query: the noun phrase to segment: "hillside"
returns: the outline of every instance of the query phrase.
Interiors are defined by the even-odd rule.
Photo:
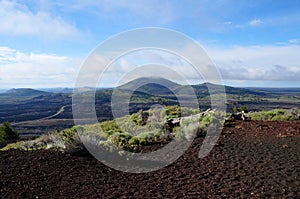
[[[181,86],[181,85],[178,84],[169,80],[162,78],[155,77],[147,78],[143,77],[145,78],[140,78],[133,80],[118,87],[117,88],[117,89],[126,90],[141,92],[148,94],[155,95],[169,95],[173,94],[171,90],[175,89]]]
[[[224,91],[223,88],[225,89],[226,95],[231,95],[246,96],[255,96],[253,95],[264,96],[265,94],[265,93],[261,91],[256,91],[244,88],[232,87],[224,85],[220,85],[209,83],[205,83],[191,86],[195,89],[194,90],[198,97],[201,96],[205,95],[206,96],[212,94],[217,94]],[[209,88],[210,88],[212,92],[210,93],[208,89]]]
[[[39,89],[39,90],[47,92],[56,93],[65,93],[65,94],[69,93],[73,93],[73,89],[71,88],[43,88]]]
[[[5,92],[6,93],[1,93],[0,96],[11,97],[35,97],[43,95],[49,95],[52,93],[48,92],[42,91],[29,88],[20,88],[16,89],[11,89]]]
[[[170,90],[174,90],[177,94],[181,90],[185,89],[190,85],[181,85],[172,81],[161,78],[149,77],[151,78],[138,78],[116,88],[126,90],[134,90],[138,88],[136,91],[145,93],[153,95],[174,95],[174,93]],[[211,94],[217,94],[224,91],[223,88],[225,88],[226,94],[235,95],[257,95],[262,96],[266,93],[262,90],[253,90],[245,88],[229,87],[231,86],[213,84],[208,82],[204,83],[195,85],[191,85],[195,92],[198,97],[203,97],[207,96]],[[208,87],[211,89],[212,93],[209,93]],[[142,84],[144,86],[138,86]]]
[[[6,91],[7,92],[0,93],[0,106],[4,104],[8,105],[10,104],[14,104],[14,105],[26,103],[27,101],[32,99],[36,97],[50,96],[52,93],[29,88],[19,88],[15,89],[11,89]]]

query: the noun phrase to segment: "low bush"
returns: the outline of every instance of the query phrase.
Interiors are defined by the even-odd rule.
[[[101,128],[102,135],[107,138],[116,133],[123,133],[123,132],[120,128],[118,124],[113,120],[109,120],[111,121],[106,121],[99,124]]]
[[[289,110],[281,109],[276,109],[272,110],[266,111],[253,112],[248,114],[248,116],[250,116],[252,120],[275,121],[290,121],[298,119],[297,116],[298,115],[292,114],[293,113]]]
[[[136,147],[141,145],[144,143],[141,143],[139,138],[136,136],[132,137],[128,142],[128,144],[132,146],[132,147]]]
[[[26,150],[26,149],[25,145],[26,147],[25,141],[19,141],[19,142],[8,144],[4,147],[0,149],[2,151],[8,150],[11,149],[15,149]]]
[[[162,135],[162,130],[157,129],[159,130],[148,131],[150,132],[145,132],[141,133],[136,136],[139,140],[141,144],[141,145],[145,145],[152,142],[157,141]]]
[[[161,117],[165,119],[166,120],[173,118],[177,118],[181,117],[181,111],[179,106],[165,106],[163,110],[161,112]]]
[[[190,140],[194,139],[197,135],[200,130],[200,126],[198,121],[189,119],[190,120],[185,120],[180,127],[175,128],[175,138],[179,140],[183,139]]]
[[[133,136],[128,133],[116,133],[112,135],[107,139],[112,143],[116,145],[116,146],[124,149],[128,147],[128,142],[132,137]]]
[[[82,127],[76,126],[72,127],[73,128],[63,130],[58,133],[59,137],[61,137],[61,138],[66,145],[71,144],[76,141],[79,140],[79,134],[78,136],[79,130],[79,129],[82,130]]]
[[[194,118],[182,119],[180,127],[175,128],[175,137],[178,139],[185,139],[190,140],[196,137],[205,136],[208,128],[211,126],[217,128],[222,126],[224,122],[225,117],[225,113],[219,112],[210,112],[203,116],[198,118]]]
[[[201,112],[200,109],[196,109],[185,107],[181,107],[181,117],[192,116],[190,115],[195,115]]]

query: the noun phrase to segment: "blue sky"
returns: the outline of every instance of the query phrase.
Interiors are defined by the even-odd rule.
[[[287,86],[300,87],[300,0],[288,0],[284,1],[264,0],[257,1],[245,0],[189,0],[185,1],[175,0],[171,1],[145,0],[118,1],[100,0],[67,0],[63,1],[53,0],[25,0],[15,1],[1,0],[0,8],[0,88],[25,87],[72,87],[75,81],[82,62],[97,45],[113,35],[135,28],[154,27],[170,28],[183,33],[200,43],[204,48],[220,70],[224,83],[235,86]]]

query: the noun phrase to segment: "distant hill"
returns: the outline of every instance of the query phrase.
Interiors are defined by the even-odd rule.
[[[300,88],[266,88],[252,87],[248,87],[247,89],[255,91],[259,91],[271,93],[300,93]]]
[[[39,90],[47,92],[55,93],[68,94],[72,94],[74,92],[74,88],[40,88],[42,89],[37,89]],[[81,88],[82,93],[83,92],[87,92],[92,91],[92,92],[96,90],[98,91],[110,89],[109,87],[105,88],[96,88],[96,89],[92,87],[85,87]]]
[[[261,96],[265,95],[265,91],[255,90],[249,90],[251,89],[233,87],[220,85],[209,83],[204,83],[196,85],[181,85],[166,79],[162,78],[158,78],[152,77],[154,78],[140,78],[136,79],[116,88],[126,90],[134,90],[138,87],[139,88],[135,91],[153,95],[174,95],[170,89],[174,90],[176,94],[177,93],[191,86],[194,90],[197,96],[201,96],[202,97],[207,96],[211,94],[216,94],[223,92],[225,87],[226,94],[237,95],[257,95]],[[209,92],[208,88],[210,88],[211,93]],[[139,85],[144,85],[140,87]]]
[[[205,97],[211,94],[217,94],[224,91],[223,90],[224,87],[227,95],[238,95],[242,96],[249,95],[263,96],[271,92],[271,94],[279,90],[273,89],[245,88],[241,88],[226,86],[219,85],[210,83],[204,83],[196,85],[182,85],[163,78],[153,77],[142,77],[144,78],[139,78],[126,83],[116,88],[117,89],[129,94],[133,91],[138,96],[141,98],[146,98],[150,96],[173,96],[183,90],[186,90],[187,87],[193,87],[195,94],[199,97]],[[5,98],[13,97],[22,98],[32,98],[42,96],[46,96],[56,94],[71,94],[74,90],[71,88],[51,88],[47,89],[39,90],[28,88],[20,88],[16,89],[11,89],[3,93],[0,93],[0,98],[4,99]],[[112,89],[110,88],[100,88],[102,89],[97,89],[98,97],[103,94],[107,95],[105,98],[109,97],[111,93]],[[92,91],[95,89],[88,87],[84,87],[86,88],[82,88],[84,92]],[[290,92],[300,91],[296,89],[287,90],[289,89],[284,89],[280,91]],[[209,88],[211,89],[209,93]]]
[[[116,88],[118,89],[125,90],[129,90],[133,91],[134,90],[137,92],[142,92],[147,94],[156,95],[168,95],[173,94],[171,90],[175,90],[177,88],[181,87],[181,85],[166,79],[157,77],[151,77],[147,78],[143,77],[145,78],[139,78],[124,84]]]
[[[7,91],[7,89],[0,89],[0,93],[3,93]]]
[[[67,93],[65,94],[73,93],[73,88],[43,88],[39,89],[39,90],[47,92],[56,93]]]
[[[17,89],[11,89],[5,92],[0,94],[0,96],[5,96],[10,97],[8,96],[15,97],[35,97],[43,95],[50,95],[53,93],[38,90],[27,88],[19,88]]]

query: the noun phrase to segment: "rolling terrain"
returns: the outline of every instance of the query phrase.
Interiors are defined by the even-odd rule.
[[[0,151],[0,172],[2,177],[0,181],[0,194],[5,198],[23,198],[50,197],[63,198],[69,197],[80,198],[85,197],[118,198],[122,197],[189,198],[207,197],[218,198],[298,198],[300,193],[299,185],[299,140],[300,136],[299,119],[292,121],[245,121],[231,120],[226,122],[219,138],[209,155],[201,159],[197,156],[204,140],[203,136],[195,138],[192,144],[182,156],[169,165],[155,172],[134,174],[119,171],[112,169],[96,159],[86,151],[82,153],[59,152],[54,149],[34,150],[33,146],[39,146],[32,140],[22,141],[18,143],[32,143],[31,149]],[[55,130],[65,130],[52,133],[58,135],[70,135],[71,130],[65,129],[74,126],[72,115],[72,93],[60,93],[48,92],[30,89],[16,89],[0,94],[0,122],[9,120],[22,137],[33,137]],[[99,122],[112,119],[111,106],[111,97],[115,91],[120,95],[118,102],[122,104],[125,98],[130,98],[129,112],[134,113],[151,108],[154,104],[167,105],[178,105],[177,94],[186,88],[185,84],[181,85],[162,79],[139,79],[114,89],[98,89],[95,94],[96,110]],[[228,112],[232,112],[233,107],[247,106],[248,110],[265,110],[277,108],[300,108],[300,89],[295,89],[237,88],[225,86]],[[221,86],[207,83],[192,86],[199,101],[200,109],[204,110],[210,107],[210,95],[218,95],[222,88]],[[140,153],[148,153],[164,146],[167,142],[162,139],[138,147]],[[118,132],[112,121],[102,123],[103,128],[108,127],[114,129],[114,133],[119,136],[127,134]],[[84,97],[93,94],[89,88],[80,94]],[[127,116],[126,125],[129,120],[138,122],[139,116],[134,119],[133,115]],[[144,137],[139,135],[127,141],[137,140],[142,143]],[[42,137],[37,138],[41,143],[45,142]],[[209,93],[208,87],[213,88],[213,92]],[[111,130],[107,128],[107,135],[111,134]],[[52,137],[47,133],[44,139]],[[273,114],[271,111],[264,114],[268,115]],[[136,89],[136,85],[143,85]],[[117,138],[113,133],[112,138]],[[162,81],[166,86],[162,86]],[[137,170],[142,168],[133,168]]]
[[[73,126],[74,124],[72,112],[72,89],[55,89],[44,91],[29,89],[12,89],[0,94],[0,124],[4,121],[9,121],[21,135],[39,135],[55,129],[59,130]],[[187,86],[178,84],[168,80],[160,78],[140,78],[127,83],[115,89],[122,95],[121,101],[126,98],[130,98],[129,112],[134,113],[140,110],[146,110],[155,104],[168,105],[178,105],[178,100],[176,96],[179,92],[185,90]],[[231,112],[234,107],[246,106],[250,111],[267,110],[277,108],[284,108],[288,109],[296,107],[300,108],[300,89],[294,88],[279,89],[271,88],[238,88],[225,86],[227,101],[227,111]],[[110,88],[96,89],[95,97],[96,107],[96,111],[99,121],[103,121],[112,119],[111,104],[111,97],[114,90]],[[218,95],[218,92],[222,90],[222,86],[209,83],[191,85],[199,101],[199,107],[202,111],[210,107],[210,95]],[[91,94],[91,87],[82,95],[87,95]],[[208,87],[213,89],[212,93],[209,92]]]

